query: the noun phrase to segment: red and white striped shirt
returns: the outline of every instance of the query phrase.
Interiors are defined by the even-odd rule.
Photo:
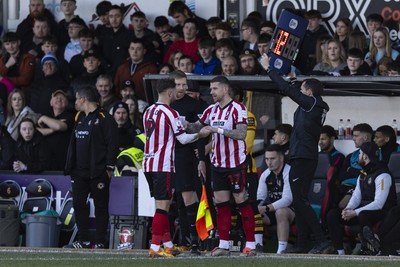
[[[200,122],[203,124],[208,125],[226,130],[236,129],[238,124],[247,124],[247,110],[244,105],[235,101],[232,101],[222,109],[219,105],[219,103],[213,104],[206,109],[200,118]],[[214,133],[212,146],[213,150],[211,161],[215,167],[229,168],[233,168],[238,166],[246,160],[246,147],[245,140],[235,140],[218,133]]]
[[[143,124],[145,127],[146,142],[143,163],[143,172],[175,172],[174,160],[175,156],[175,136],[177,136],[184,133],[184,128],[180,119],[178,112],[166,105],[159,103],[155,103],[146,110],[143,119]]]

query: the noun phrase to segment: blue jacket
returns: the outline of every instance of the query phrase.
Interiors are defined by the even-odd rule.
[[[212,75],[214,74],[214,70],[216,66],[221,64],[220,60],[214,56],[213,56],[210,62],[206,63],[205,64],[203,59],[200,60],[195,64],[194,73],[198,75]]]

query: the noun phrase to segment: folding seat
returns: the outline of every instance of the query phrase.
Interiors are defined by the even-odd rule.
[[[53,187],[50,182],[44,179],[40,178],[34,180],[27,186],[25,190],[27,194],[25,199],[21,202],[21,212],[31,214],[51,209],[53,200]]]
[[[12,180],[7,180],[0,183],[0,205],[14,205],[19,207],[19,202],[21,198],[22,192],[20,185],[16,182]]]

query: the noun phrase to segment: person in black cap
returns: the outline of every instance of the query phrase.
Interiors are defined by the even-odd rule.
[[[240,67],[239,74],[242,75],[257,75],[261,74],[262,69],[258,62],[256,52],[250,49],[247,49],[243,50],[239,57]]]
[[[129,118],[129,108],[127,104],[123,102],[118,102],[113,106],[112,111],[113,117],[116,122],[118,126],[118,135],[116,139],[118,140],[118,147],[120,151],[133,146],[134,142],[135,136],[141,133],[140,129],[133,126]]]
[[[357,184],[350,200],[345,209],[336,208],[329,211],[327,217],[327,223],[333,246],[338,254],[345,254],[343,244],[343,225],[360,225],[362,230],[365,225],[371,227],[376,223],[382,220],[386,215],[388,210],[392,207],[396,205],[396,197],[395,184],[386,164],[379,160],[379,147],[373,142],[366,142],[361,145],[359,157],[359,165],[363,167],[357,180]]]
[[[135,95],[135,87],[134,83],[130,80],[124,80],[121,85],[120,95],[121,99],[122,99],[129,96],[130,95]]]

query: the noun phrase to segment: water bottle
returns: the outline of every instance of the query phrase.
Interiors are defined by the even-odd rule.
[[[346,127],[345,136],[346,134],[346,139],[351,139],[351,131],[352,127],[350,119],[347,119]]]
[[[338,139],[343,140],[345,135],[345,132],[343,119],[340,119],[338,126]]]
[[[396,138],[397,138],[398,127],[396,119],[393,119],[392,125],[391,125],[395,132]]]

